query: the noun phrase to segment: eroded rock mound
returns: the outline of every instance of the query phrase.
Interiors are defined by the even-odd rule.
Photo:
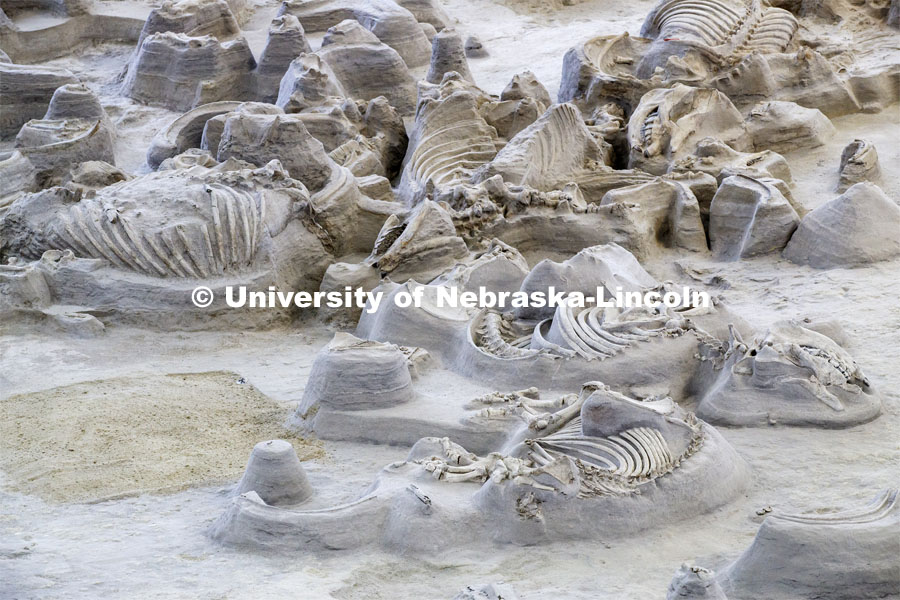
[[[439,85],[446,73],[453,71],[457,73],[465,80],[474,81],[468,66],[466,55],[461,36],[455,30],[447,28],[439,32],[432,40],[432,51],[430,67],[426,76],[426,82]]]
[[[280,83],[276,104],[287,112],[296,112],[326,101],[331,97],[344,97],[346,94],[336,76],[327,63],[317,54],[306,53],[300,55],[292,61],[284,73]]]
[[[282,440],[269,440],[255,444],[244,473],[235,490],[235,494],[255,493],[266,503],[273,506],[288,505],[295,505],[305,502],[313,495],[313,490],[307,479],[305,472],[293,447],[289,442]]]
[[[693,600],[711,598],[733,600],[749,600],[763,596],[774,600],[826,598],[837,600],[849,600],[890,597],[900,586],[900,572],[896,567],[896,558],[900,550],[900,504],[896,488],[882,493],[867,505],[838,512],[821,510],[804,514],[774,513],[765,519],[750,547],[734,562],[714,576],[707,570],[696,567],[692,569],[698,576],[689,576],[684,566],[673,581],[667,598]],[[696,585],[700,578],[708,585]]]
[[[428,24],[438,30],[448,27],[451,22],[451,18],[444,10],[442,6],[441,0],[395,0],[398,5],[412,13],[416,20],[421,24]]]
[[[323,145],[310,134],[299,116],[274,113],[274,111],[257,112],[248,110],[227,114],[220,141],[217,146],[217,157],[219,161],[235,158],[261,166],[272,160],[284,159],[283,164],[291,176],[303,182],[306,187],[315,192],[323,188],[331,176],[334,165],[325,152]]]
[[[855,267],[891,259],[900,255],[900,207],[883,193],[878,186],[867,182],[853,185],[843,194],[812,211],[803,218],[784,250],[784,256],[793,262],[819,268]]]
[[[113,136],[102,119],[75,119],[31,120],[23,126],[16,137],[16,149],[27,157],[36,170],[36,176],[42,187],[58,184],[64,179],[71,169],[83,162],[97,160],[115,164]]]
[[[792,174],[787,161],[778,153],[767,150],[753,153],[739,152],[716,138],[710,137],[699,141],[693,154],[678,161],[672,166],[672,171],[709,173],[720,182],[733,175],[743,175],[754,179],[767,178],[779,179],[788,184],[792,184]]]
[[[14,136],[27,121],[41,118],[46,112],[54,93],[60,86],[78,83],[77,77],[68,70],[54,67],[13,64],[9,62],[0,62],[0,137]]]
[[[741,175],[735,175],[724,179],[710,205],[709,233],[712,252],[718,258],[724,260],[735,260],[779,251],[784,248],[800,221],[798,214],[778,188],[776,180],[764,179],[754,179]]]
[[[347,333],[337,333],[329,344],[316,356],[297,414],[303,417],[309,416],[320,406],[335,410],[370,410],[394,406],[411,401],[414,395],[407,355],[396,345],[364,340]]]
[[[144,40],[152,34],[165,32],[182,33],[190,37],[210,36],[223,41],[239,35],[240,27],[226,0],[167,0],[158,8],[154,8],[150,13],[141,32],[137,47],[140,48]]]
[[[751,111],[747,123],[747,129],[755,150],[769,150],[777,152],[786,152],[821,146],[834,135],[835,129],[829,119],[819,110],[806,108],[790,102],[770,101],[755,106]]]
[[[416,98],[415,83],[400,55],[394,49],[383,43],[372,33],[353,20],[345,20],[329,29],[317,54],[327,63],[348,96],[365,100],[369,100],[378,96],[385,96],[394,107],[405,114],[411,113],[415,106]]]
[[[306,31],[311,32],[325,31],[345,20],[352,19],[357,21],[376,36],[380,41],[394,49],[410,68],[420,66],[428,63],[431,47],[421,27],[411,12],[392,0],[326,0],[311,2],[304,0],[285,0],[279,10],[279,15],[290,14],[298,18]],[[424,7],[434,15],[438,14],[436,10]],[[436,19],[441,27],[445,26],[440,19]],[[418,5],[427,3],[417,0]]]
[[[82,83],[66,84],[59,87],[54,92],[44,118],[48,120],[69,118],[100,119],[106,116],[96,95]]]
[[[513,76],[510,82],[501,93],[500,99],[504,101],[509,100],[522,100],[526,98],[532,98],[544,111],[553,103],[547,90],[530,70],[526,70]]]
[[[256,62],[245,39],[240,37],[231,41],[221,42],[211,36],[191,37],[185,34],[166,32],[151,34],[145,38],[129,68],[123,84],[123,94],[138,101],[171,109],[185,111],[202,104],[224,100],[246,99],[251,83],[251,72],[256,66]]]
[[[37,191],[38,187],[37,174],[32,163],[20,151],[14,151],[6,158],[0,161],[0,178],[3,182],[3,188],[0,194],[0,215],[17,198],[25,193]]]
[[[299,20],[291,15],[282,15],[274,19],[269,29],[267,43],[261,55],[255,73],[257,99],[263,102],[274,103],[279,95],[281,81],[292,61],[302,54],[312,52]]]

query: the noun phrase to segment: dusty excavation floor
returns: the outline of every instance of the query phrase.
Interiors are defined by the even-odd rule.
[[[737,499],[709,513],[621,538],[559,542],[526,547],[482,543],[424,557],[372,548],[323,552],[282,552],[230,547],[210,539],[208,529],[227,507],[255,442],[276,438],[291,440],[318,497],[333,503],[359,498],[383,466],[406,458],[409,447],[322,440],[283,428],[301,401],[315,355],[331,340],[334,330],[313,317],[269,330],[242,330],[237,322],[215,331],[165,332],[113,323],[98,335],[80,336],[19,324],[0,335],[0,599],[238,599],[243,598],[448,599],[469,584],[496,582],[512,583],[520,599],[663,599],[674,573],[685,562],[717,569],[735,560],[752,543],[767,510],[830,512],[867,503],[880,490],[900,485],[900,257],[859,268],[819,270],[791,263],[776,254],[724,263],[697,253],[671,250],[640,263],[656,279],[704,287],[723,297],[734,312],[761,328],[788,318],[840,322],[843,344],[883,396],[883,413],[871,422],[843,429],[776,426],[717,429],[752,468],[752,483]],[[655,1],[588,0],[569,6],[526,0],[443,0],[443,7],[464,35],[477,35],[490,54],[468,60],[474,78],[487,93],[499,94],[514,73],[528,67],[556,98],[563,55],[578,40],[627,31],[635,37]],[[900,202],[900,106],[894,104],[879,113],[832,117],[836,133],[824,146],[783,153],[793,173],[795,202],[810,211],[833,198],[841,149],[858,137],[876,145],[883,175],[879,184],[889,199]],[[133,44],[102,43],[45,63],[70,69],[96,93],[116,127],[116,166],[132,174],[147,173],[146,148],[158,130],[181,113],[140,104],[118,95],[120,71],[133,53]],[[451,402],[456,393],[471,397],[485,388],[446,370],[420,379],[422,390]],[[242,29],[257,57],[278,3],[261,1]],[[121,13],[145,18],[149,6],[122,2]],[[104,2],[104,11],[116,11],[118,2]],[[308,36],[315,49],[323,36]],[[527,255],[531,268],[541,256]],[[546,252],[558,261],[568,255]]]
[[[820,272],[790,266],[783,261],[764,261],[710,268],[733,286],[722,293],[738,307],[763,320],[799,316],[828,319],[840,314],[851,343],[847,347],[868,366],[868,375],[886,392],[884,414],[871,423],[845,430],[776,428],[719,429],[753,468],[753,484],[745,497],[713,513],[612,543],[577,542],[530,548],[490,547],[456,550],[426,560],[371,551],[292,555],[245,552],[222,547],[206,538],[205,530],[226,507],[229,486],[202,487],[166,495],[149,494],[95,504],[53,502],[15,492],[7,474],[3,494],[3,596],[15,598],[242,598],[264,589],[270,598],[296,598],[299,589],[309,598],[446,598],[473,581],[512,581],[522,598],[578,598],[662,598],[673,572],[685,561],[715,566],[735,559],[752,540],[762,519],[755,512],[766,507],[803,510],[810,506],[839,509],[867,502],[874,491],[895,484],[900,456],[900,344],[900,314],[893,301],[900,293],[896,263],[860,270]],[[324,329],[308,328],[266,332],[168,334],[114,329],[98,339],[72,341],[35,335],[4,336],[3,389],[18,394],[81,381],[125,376],[134,383],[143,374],[236,370],[288,412],[299,401],[314,354],[331,336]],[[324,455],[304,462],[311,481],[324,496],[351,499],[368,487],[375,469],[406,456],[406,448],[321,441]],[[46,436],[52,423],[63,438],[67,424],[40,412],[44,403],[35,403],[30,422]],[[205,423],[189,446],[213,445],[206,450],[227,451],[231,444],[218,439]],[[154,448],[157,454],[143,459],[172,458],[186,443]],[[198,402],[196,415],[203,415],[204,402]]]

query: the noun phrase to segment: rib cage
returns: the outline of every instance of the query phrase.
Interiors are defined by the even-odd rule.
[[[426,134],[413,154],[410,164],[411,174],[415,180],[424,184],[431,183],[436,187],[450,186],[468,181],[474,169],[491,160],[497,151],[492,139],[486,135],[476,135],[471,137],[470,121],[455,123]]]
[[[573,459],[581,474],[579,496],[618,495],[635,493],[639,484],[669,473],[700,448],[703,438],[702,429],[695,423],[690,425],[694,432],[691,442],[681,456],[674,456],[661,432],[648,426],[625,430],[620,434],[606,438],[583,436],[581,417],[576,417],[560,430],[545,437],[524,442],[530,447],[527,458],[539,468],[565,457]]]
[[[547,126],[543,127],[534,138],[535,148],[532,154],[534,158],[528,169],[529,175],[527,183],[536,186],[567,168],[566,162],[570,155],[579,153],[584,144],[577,144],[580,131],[585,129],[579,110],[569,103],[551,109],[547,113],[549,120]],[[544,117],[539,118],[543,122]]]
[[[416,128],[409,144],[414,147],[404,168],[401,186],[401,190],[408,201],[416,202],[433,189],[446,188],[469,182],[475,169],[490,161],[497,154],[496,131],[488,125],[478,111],[478,100],[473,92],[457,91],[445,98],[421,101],[416,121]]]
[[[743,10],[733,8],[718,0],[670,0],[658,9],[651,25],[659,31],[659,37],[696,41],[712,47],[724,44],[730,36],[734,35],[743,22],[750,14],[750,6],[744,7]]]
[[[569,103],[553,105],[527,127],[515,135],[487,166],[474,176],[479,181],[498,175],[508,184],[527,186],[546,192],[558,189],[583,175],[593,163],[605,161],[604,151],[584,123],[579,109]]]
[[[661,4],[652,14],[644,26],[641,34],[666,41],[670,40],[695,43],[712,49],[723,57],[746,54],[754,51],[767,52],[783,52],[790,43],[798,27],[797,19],[787,10],[770,7],[763,7],[759,0],[736,1],[720,0],[670,0]]]
[[[57,249],[71,249],[79,256],[105,259],[118,267],[152,276],[167,277],[208,277],[238,270],[251,264],[263,232],[264,203],[249,193],[216,184],[206,186],[209,221],[195,220],[174,224],[155,230],[138,228],[125,216],[93,199],[85,199],[64,213],[51,243]]]
[[[549,455],[554,452],[576,458],[586,463],[605,470],[616,476],[627,478],[646,478],[655,477],[671,470],[676,462],[659,430],[645,427],[626,430],[619,435],[607,438],[585,437],[580,434],[580,419],[576,419],[578,426],[578,432],[566,428],[552,435],[533,442],[531,447],[539,453],[538,447]],[[547,459],[538,454],[534,458],[538,461]]]
[[[574,308],[567,305],[560,305],[554,318],[554,326],[564,342],[580,356],[586,359],[604,359],[615,355],[637,341],[646,341],[663,333],[665,324],[664,318],[655,323],[659,327],[645,328],[643,323],[614,323],[615,314],[606,307],[595,307],[580,309],[576,315]]]
[[[658,8],[651,23],[651,27],[659,32],[658,37],[665,39],[678,39],[682,41],[694,41],[712,47],[724,44],[740,27],[750,14],[751,6],[741,8],[733,8],[719,0],[670,0]]]
[[[425,144],[414,155],[415,164],[414,173],[417,179],[434,182],[436,186],[456,182],[466,175],[468,171],[482,164],[493,156],[495,148],[494,143],[486,139],[469,140],[455,136],[454,132],[466,128],[457,124],[441,129],[428,137]]]
[[[807,515],[801,514],[776,514],[772,517],[799,523],[824,525],[831,524],[855,524],[873,522],[884,518],[898,508],[898,489],[889,489],[884,491],[872,502],[862,507],[850,509],[836,513]]]

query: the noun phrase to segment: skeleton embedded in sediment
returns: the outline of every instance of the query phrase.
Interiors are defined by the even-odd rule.
[[[849,354],[827,337],[802,328],[777,325],[763,337],[748,345],[737,339],[733,341],[745,355],[733,365],[732,371],[736,374],[752,376],[757,358],[764,354],[774,354],[776,359],[794,367],[800,372],[791,379],[804,386],[820,401],[835,410],[843,410],[843,403],[829,388],[836,387],[855,394],[869,387],[869,382],[858,365]]]
[[[881,409],[880,397],[849,353],[828,337],[793,322],[787,321],[774,324],[766,334],[746,343],[737,331],[732,331],[727,341],[710,341],[701,345],[700,360],[710,366],[711,377],[697,410],[702,418],[716,422],[745,425],[776,423],[807,425],[849,426],[870,420],[878,415]]]
[[[701,340],[711,337],[696,327],[690,320],[691,316],[707,314],[714,309],[696,303],[690,298],[689,305],[682,307],[644,307],[621,308],[614,306],[591,306],[577,307],[565,302],[557,307],[553,318],[536,324],[514,320],[511,313],[503,314],[486,310],[475,317],[470,328],[473,343],[485,353],[501,358],[521,358],[543,353],[566,358],[578,357],[588,360],[602,360],[616,355],[638,342],[649,342],[655,338],[679,336],[692,331]],[[660,295],[665,294],[665,286],[660,286]]]
[[[692,414],[677,415],[670,398],[654,398],[641,402],[627,397],[598,382],[586,383],[579,395],[567,395],[552,401],[541,401],[537,390],[533,388],[505,394],[499,392],[476,399],[475,403],[512,405],[508,407],[482,409],[478,415],[489,418],[506,417],[516,413],[526,423],[529,437],[524,440],[518,452],[508,453],[496,452],[480,457],[445,438],[440,441],[443,456],[434,456],[417,461],[437,479],[448,482],[487,481],[501,482],[505,480],[547,491],[557,490],[553,486],[536,481],[535,476],[547,474],[563,482],[567,469],[574,469],[578,472],[579,497],[637,493],[639,484],[663,476],[679,466],[681,462],[699,449],[703,439],[701,427]],[[662,432],[654,427],[642,426],[624,429],[616,435],[604,436],[586,435],[583,430],[582,411],[585,401],[595,393],[657,413],[661,419],[670,414],[669,422],[677,423],[688,431],[690,437],[681,452],[673,451]],[[539,408],[556,408],[551,412],[541,412]]]
[[[194,222],[161,227],[155,231],[136,227],[113,206],[104,206],[96,199],[86,199],[60,216],[57,246],[73,248],[80,256],[107,259],[114,265],[148,275],[203,278],[234,271],[249,265],[253,258],[260,238],[265,217],[265,204],[248,192],[210,183],[194,199],[210,216],[208,223]]]
[[[767,6],[760,0],[664,0],[647,16],[640,35],[664,42],[678,42],[697,46],[725,59],[737,59],[754,51],[763,52],[782,52],[788,47],[798,27],[797,19],[787,10]]]
[[[264,257],[282,250],[265,241],[282,233],[292,220],[298,219],[305,235],[310,235],[321,245],[329,236],[315,221],[309,195],[303,184],[290,178],[277,161],[258,169],[234,162],[211,168],[197,166],[186,169],[160,171],[104,188],[92,195],[79,198],[70,192],[60,191],[65,197],[50,199],[52,189],[40,193],[48,198],[35,198],[33,204],[23,203],[16,215],[20,226],[41,233],[11,240],[6,251],[22,258],[36,260],[47,250],[71,250],[77,258],[105,260],[114,269],[156,278],[213,278],[260,269],[271,269]],[[47,213],[44,202],[58,209]],[[150,189],[154,195],[144,200]]]

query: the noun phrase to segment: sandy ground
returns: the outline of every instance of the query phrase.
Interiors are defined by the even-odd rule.
[[[100,503],[48,503],[40,497],[16,491],[14,468],[0,480],[0,598],[31,599],[157,598],[166,599],[313,598],[410,600],[451,598],[463,585],[507,580],[523,599],[662,599],[672,574],[684,560],[716,568],[736,558],[750,543],[762,519],[755,512],[766,506],[790,510],[834,509],[858,505],[900,480],[900,260],[863,269],[817,271],[770,257],[725,265],[691,254],[673,254],[664,262],[644,265],[655,276],[697,284],[673,264],[677,260],[724,296],[734,309],[760,327],[786,317],[841,321],[849,341],[847,347],[885,398],[885,414],[867,425],[837,431],[776,427],[760,429],[719,429],[753,467],[754,481],[745,497],[713,513],[624,539],[560,544],[531,548],[489,546],[450,551],[437,557],[399,556],[379,551],[273,555],[220,547],[205,536],[208,525],[223,512],[237,473],[228,484],[194,488],[170,494],[148,494]],[[331,332],[311,322],[273,331],[164,333],[110,327],[98,338],[76,340],[35,333],[0,337],[0,388],[4,397],[121,376],[137,382],[171,373],[234,371],[268,396],[284,416],[299,402],[315,352],[330,340]],[[643,0],[628,3],[594,0],[553,11],[529,11],[529,0],[451,0],[444,5],[463,35],[478,35],[491,56],[469,62],[476,81],[491,93],[499,93],[513,74],[529,67],[555,96],[564,52],[577,41],[595,35],[637,31],[654,2]],[[834,120],[838,135],[825,147],[787,155],[795,178],[794,198],[810,209],[834,197],[840,149],[857,136],[874,141],[885,173],[881,187],[894,201],[900,200],[900,131],[897,106],[877,115],[855,115]],[[118,124],[117,160],[123,169],[140,173],[148,140],[176,114],[137,105],[116,95],[115,77],[132,48],[105,44],[53,62],[72,69],[89,82]],[[407,448],[322,441],[323,454],[304,463],[320,499],[340,502],[363,492],[380,466],[405,457]],[[269,21],[258,13],[244,28],[256,51]],[[248,439],[240,461],[245,461],[253,443]],[[268,2],[264,10],[273,12],[278,3]]]
[[[287,419],[284,409],[233,372],[212,372],[139,376],[90,381],[7,398],[0,402],[0,467],[10,479],[10,489],[54,502],[95,501],[149,492],[173,492],[193,486],[228,482],[240,476],[247,460],[247,448],[267,439],[282,438],[292,442],[301,459],[315,457],[321,444],[296,438],[279,425]]]

